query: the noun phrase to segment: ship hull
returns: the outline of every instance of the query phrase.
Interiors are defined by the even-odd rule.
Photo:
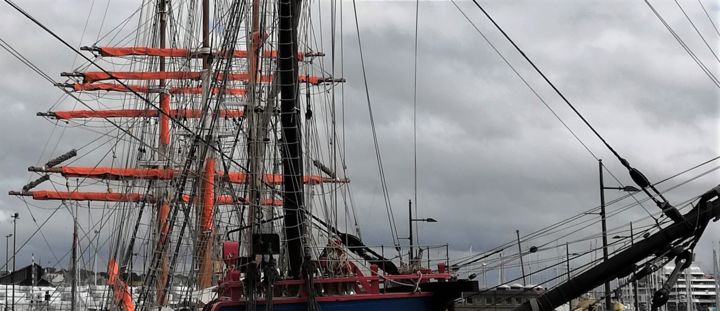
[[[429,311],[434,310],[433,305],[433,299],[432,295],[418,294],[420,295],[410,295],[383,297],[387,295],[372,295],[372,297],[343,296],[335,297],[322,297],[316,298],[320,311],[359,311],[363,310],[380,311]],[[273,302],[272,307],[272,311],[304,311],[308,310],[307,303],[304,299],[279,299]],[[246,302],[219,302],[206,308],[206,311],[243,311],[250,310]],[[266,310],[266,305],[265,301],[258,301],[255,306],[254,310]]]

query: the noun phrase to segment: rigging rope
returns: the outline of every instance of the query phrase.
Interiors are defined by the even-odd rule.
[[[720,63],[720,58],[719,58],[717,53],[716,52],[707,41],[690,17],[688,15],[680,3],[676,0],[674,0],[675,3],[685,17],[691,25],[692,27],[699,36],[705,45],[718,63]]]
[[[363,77],[364,87],[372,134],[376,159],[377,161],[383,195],[388,218],[391,228],[391,234],[394,243],[399,253],[399,239],[395,223],[394,216],[389,196],[389,192],[386,180],[377,136],[368,84],[367,74],[365,68],[364,56],[361,42],[359,24],[357,14],[356,1],[353,0],[353,9],[356,32]]]
[[[693,60],[716,86],[720,89],[720,81],[712,72],[697,56],[681,38],[660,14],[655,8],[648,0],[643,0],[657,18],[671,34],[674,38],[688,54]]]
[[[415,7],[415,22],[414,45],[413,82],[413,194],[414,198],[413,200],[415,211],[415,216],[419,218],[418,211],[418,178],[417,155],[417,79],[418,48],[419,8],[419,0],[416,0]],[[419,228],[422,222],[419,222],[415,227],[415,244],[419,244]],[[410,257],[408,263],[413,259]],[[412,228],[408,228],[408,230],[412,230]],[[413,244],[413,241],[409,242]],[[414,257],[414,254],[410,255]]]
[[[615,156],[623,165],[630,169],[628,162],[620,156],[616,150],[609,144],[589,122],[554,84],[513,40],[509,36],[503,29],[476,0],[472,0],[472,1],[501,33],[516,50],[534,69],[555,92],[573,111],[583,122],[601,141]]]

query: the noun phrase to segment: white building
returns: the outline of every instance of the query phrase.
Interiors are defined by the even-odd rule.
[[[681,274],[676,284],[672,287],[668,303],[661,309],[665,311],[704,311],[712,309],[716,310],[716,300],[715,280],[712,276],[705,274],[699,266],[693,264]],[[674,269],[674,265],[667,265],[656,273],[638,281],[638,291],[637,298],[639,307],[639,311],[646,311],[650,310],[652,298],[655,292],[669,276]],[[634,295],[632,286],[628,285],[622,289],[620,298],[625,306],[625,310],[634,311]],[[687,308],[688,297],[690,297],[691,305],[690,309]],[[687,290],[689,284],[689,290]]]

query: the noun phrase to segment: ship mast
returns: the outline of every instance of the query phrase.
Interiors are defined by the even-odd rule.
[[[159,139],[158,158],[161,170],[167,168],[163,163],[168,163],[170,136],[170,121],[169,117],[170,109],[170,95],[165,91],[166,85],[166,79],[159,79],[159,89],[164,90],[160,94],[160,108],[162,111],[159,116]],[[156,194],[159,198],[157,205],[157,235],[158,240],[165,242],[168,229],[167,225],[170,208],[167,196],[165,182],[158,182],[156,188]],[[167,247],[160,246],[162,253],[160,257],[160,269],[158,278],[156,280],[156,301],[157,305],[161,306],[165,305],[165,288],[168,278],[168,270]],[[158,0],[158,7],[157,12],[159,20],[159,48],[164,49],[166,46],[167,10],[167,0]],[[166,69],[165,57],[160,56],[159,59],[159,72],[164,73]]]
[[[247,215],[247,221],[250,226],[249,234],[241,235],[242,242],[245,247],[245,251],[248,256],[253,255],[252,236],[256,231],[255,223],[261,222],[262,220],[256,220],[257,210],[262,208],[259,204],[261,195],[259,190],[262,180],[262,157],[264,154],[264,141],[260,139],[259,133],[260,126],[256,117],[256,109],[258,105],[256,84],[258,67],[258,53],[260,46],[260,42],[262,37],[259,32],[259,0],[252,0],[251,17],[251,24],[249,28],[249,34],[247,38],[248,53],[247,57],[248,67],[248,79],[246,103],[246,117],[248,132],[247,138],[248,142],[247,154],[248,156],[248,176],[249,178],[247,187],[249,203]]]
[[[214,183],[215,175],[215,156],[212,148],[208,148],[204,164],[204,173],[202,174],[201,189],[201,196],[200,227],[199,238],[196,247],[199,261],[197,285],[200,290],[211,286],[212,281],[213,257],[213,238],[214,234],[212,214],[215,203]],[[211,76],[213,76],[210,55],[209,22],[209,0],[202,0],[202,51],[204,55],[202,59],[203,73],[203,93],[210,97],[211,80]],[[208,144],[212,144],[215,140],[215,135],[208,137]],[[203,133],[212,133],[212,128],[204,128]],[[203,96],[202,101],[204,104],[209,98]],[[208,110],[208,113],[217,113],[217,112]],[[206,124],[212,124],[212,121]]]
[[[301,0],[280,0],[278,4],[278,67],[282,137],[281,151],[282,159],[284,192],[283,201],[285,232],[289,262],[288,276],[299,277],[303,258],[303,239],[305,232],[305,207],[303,201],[303,181],[302,152],[300,122],[300,108],[298,102],[299,87],[298,82],[298,65],[296,58],[298,49],[297,40],[298,11],[301,6]]]

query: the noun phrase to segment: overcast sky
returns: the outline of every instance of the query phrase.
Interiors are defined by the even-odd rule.
[[[419,6],[417,103],[418,217],[434,217],[440,222],[420,225],[420,243],[450,244],[453,254],[478,253],[514,239],[516,229],[529,233],[599,205],[598,162],[510,70],[450,1],[421,1]],[[718,89],[642,1],[565,1],[481,1],[485,8],[618,152],[655,182],[720,155],[720,108]],[[406,201],[413,197],[413,61],[415,1],[358,1],[357,7],[371,100],[391,197],[400,236],[407,236]],[[61,92],[4,51],[0,51],[0,100],[5,110],[0,116],[0,174],[0,233],[7,234],[11,229],[10,213],[19,212],[22,219],[18,234],[18,246],[37,228],[29,216],[31,211],[39,224],[53,211],[28,207],[22,201],[6,195],[6,191],[20,189],[30,176],[25,169],[85,142],[71,142],[78,129],[63,129],[34,115],[53,106]],[[364,239],[370,244],[391,243],[375,160],[354,30],[351,2],[344,2],[346,105],[346,140],[348,169]],[[90,45],[109,28],[121,21],[137,6],[126,1],[111,1],[103,30],[99,29],[107,4],[88,1],[25,1],[21,5],[74,46]],[[510,62],[523,75],[594,155],[600,158],[623,185],[631,184],[627,172],[514,50],[470,1],[458,1],[459,6]],[[75,57],[70,51],[2,3],[0,36],[43,70],[58,79],[60,72],[72,70]],[[32,252],[45,258],[58,257],[70,248],[71,227],[66,211],[60,211],[38,236],[31,240],[17,259],[27,263]],[[698,58],[717,76],[720,61],[713,56],[673,0],[651,1]],[[720,34],[696,0],[678,1],[715,53],[720,52]],[[716,171],[668,193],[666,197],[677,204],[720,184],[720,176]],[[715,224],[708,229],[697,250],[702,267],[710,273],[711,245],[720,241],[720,231]],[[609,228],[616,228],[648,216],[642,208],[636,207],[609,219]],[[660,185],[661,191],[720,164],[716,162]],[[701,0],[715,25],[720,24],[720,6],[714,1]],[[58,147],[50,137],[59,137],[61,130],[65,141]],[[606,191],[608,201],[621,196],[615,191]],[[590,248],[590,244],[573,245],[577,252]],[[606,176],[606,185],[619,185],[612,177]],[[657,207],[645,203],[646,208],[655,214]],[[600,233],[600,225],[592,222],[594,232]],[[633,202],[628,199],[610,209]],[[573,237],[557,240],[560,245]]]

